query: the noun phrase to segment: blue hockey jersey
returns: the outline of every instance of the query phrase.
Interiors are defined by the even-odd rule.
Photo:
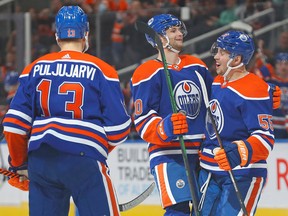
[[[16,94],[5,117],[4,124],[4,129],[5,133],[12,133],[18,135],[18,139],[8,140],[8,144],[14,142],[12,148],[15,149],[15,156],[11,149],[14,166],[21,164],[27,155],[24,150],[29,142],[28,151],[32,151],[38,148],[42,143],[46,143],[60,151],[88,156],[103,162],[106,160],[109,151],[126,139],[130,130],[131,120],[124,107],[124,101],[117,73],[114,68],[103,61],[95,57],[88,54],[72,51],[63,51],[58,53],[48,54],[36,60],[24,69],[19,79],[20,85]],[[21,136],[24,137],[21,142]]]
[[[161,163],[172,161],[183,161],[180,144],[178,139],[167,142],[163,142],[158,135],[156,131],[157,124],[170,113],[172,113],[172,108],[169,96],[169,92],[162,62],[155,60],[149,60],[137,68],[134,73],[131,80],[132,86],[131,88],[134,102],[135,112],[135,126],[141,138],[149,143],[148,149],[150,158],[150,164],[151,168]],[[198,152],[200,144],[204,138],[205,122],[206,108],[203,102],[203,94],[201,90],[200,82],[196,73],[200,74],[204,79],[208,89],[209,95],[213,79],[204,62],[195,57],[183,54],[180,58],[180,63],[176,65],[168,65],[168,67],[173,88],[173,95],[177,106],[177,110],[185,110],[189,128],[188,134],[183,135],[187,152],[188,158],[193,161],[198,160]]]
[[[274,130],[272,120],[272,96],[269,92],[270,88],[268,84],[254,74],[251,73],[237,80],[225,84],[223,77],[217,76],[214,81],[212,87],[212,95],[209,103],[213,117],[217,126],[218,131],[224,147],[228,145],[236,145],[231,142],[238,140],[245,140],[250,143],[253,151],[249,153],[252,154],[251,163],[246,167],[242,167],[238,166],[233,169],[235,175],[239,174],[243,175],[258,176],[266,176],[267,172],[267,167],[266,160],[273,148],[274,142]],[[212,172],[216,172],[225,175],[229,174],[225,171],[220,169],[217,163],[214,159],[213,149],[219,146],[215,132],[209,118],[207,116],[206,131],[206,139],[202,147],[200,165],[204,168]]]

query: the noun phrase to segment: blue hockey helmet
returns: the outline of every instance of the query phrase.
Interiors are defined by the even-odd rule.
[[[169,14],[161,14],[153,17],[148,21],[148,26],[149,26],[160,35],[165,36],[166,34],[166,30],[174,26],[176,26],[180,27],[181,30],[184,38],[187,34],[187,30],[185,25],[183,22],[173,15]],[[145,34],[146,40],[154,47],[156,47],[156,43],[155,42],[149,35]]]
[[[276,58],[276,62],[280,62],[287,61],[288,63],[288,53],[284,52],[279,53],[277,54],[275,60]]]
[[[211,53],[214,57],[217,53],[218,48],[222,48],[224,50],[228,51],[230,54],[230,58],[233,58],[237,56],[242,56],[242,61],[244,65],[247,65],[254,54],[255,48],[253,40],[249,35],[244,33],[240,31],[231,30],[223,34],[219,37],[218,37],[216,42],[212,45],[211,49]]]
[[[83,10],[78,6],[63,6],[59,11],[56,16],[55,20],[56,30],[56,34],[59,39],[80,39],[85,37],[85,33],[89,31],[89,23],[87,17],[87,16]]]

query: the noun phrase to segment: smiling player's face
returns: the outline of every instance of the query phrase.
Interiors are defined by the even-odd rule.
[[[183,33],[181,29],[181,27],[175,26],[172,27],[166,30],[166,34],[169,39],[169,43],[174,49],[178,50],[182,50],[183,44]],[[167,41],[166,42],[167,44]]]
[[[217,74],[219,75],[223,75],[227,70],[227,62],[228,62],[230,58],[229,57],[229,52],[226,51],[220,48],[218,48],[217,51],[216,55],[214,57],[216,65],[215,64]]]

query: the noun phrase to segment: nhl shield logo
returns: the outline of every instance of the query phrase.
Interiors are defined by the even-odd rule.
[[[201,92],[198,86],[193,82],[189,80],[183,80],[176,85],[174,91],[174,95],[177,107],[178,110],[182,110],[186,111],[187,118],[194,119],[197,117],[200,111],[201,105],[201,99],[202,97]]]
[[[224,124],[224,118],[222,110],[218,101],[214,99],[210,101],[209,104],[212,116],[213,116],[214,121],[216,125],[217,131],[220,133],[222,131]],[[210,139],[214,139],[216,136],[215,131],[212,124],[211,120],[207,112],[206,119],[206,129],[210,137]]]

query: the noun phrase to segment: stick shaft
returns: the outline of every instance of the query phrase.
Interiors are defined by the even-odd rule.
[[[165,76],[168,88],[169,95],[173,113],[177,113],[177,108],[175,99],[173,93],[173,88],[171,80],[169,71],[167,65],[166,58],[163,47],[162,43],[157,33],[145,23],[140,21],[136,21],[135,28],[143,33],[147,34],[154,39],[155,43],[156,43],[161,55],[162,60],[165,74]],[[182,153],[184,164],[189,186],[191,196],[193,203],[193,207],[195,215],[198,216],[200,215],[198,208],[198,197],[195,188],[197,184],[195,181],[196,177],[192,175],[190,166],[187,154],[185,145],[184,140],[182,135],[180,135],[179,138]]]
[[[203,93],[203,97],[208,113],[212,125],[218,142],[221,149],[222,148],[223,150],[223,144],[218,131],[216,124],[211,111],[208,100],[208,96],[205,83],[201,75],[196,71],[196,74],[200,82],[202,91]],[[236,180],[232,171],[231,169],[230,171],[228,171],[230,177],[234,187],[237,197],[238,200],[242,210],[245,216],[248,216],[248,213],[243,200]],[[229,160],[228,162],[230,163]]]

